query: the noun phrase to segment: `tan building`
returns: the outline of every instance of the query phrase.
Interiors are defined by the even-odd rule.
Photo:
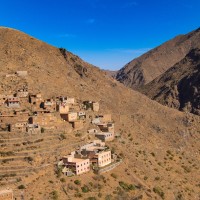
[[[11,124],[10,127],[10,131],[13,132],[26,132],[26,130],[27,122],[18,122],[14,124]]]
[[[102,124],[98,124],[98,126],[102,132],[109,132],[114,133],[114,123],[100,123]]]
[[[73,173],[76,173],[74,174],[79,175],[90,171],[90,163],[89,159],[74,158],[73,156],[66,156],[68,157],[63,157],[63,159],[62,159],[64,164],[66,168],[71,169]]]
[[[0,200],[14,200],[13,193],[14,192],[10,189],[6,189],[4,190],[0,190]]]
[[[94,102],[93,101],[92,106],[93,111],[98,112],[100,107],[99,104],[99,102]]]
[[[31,125],[32,124],[39,124],[41,126],[51,126],[53,123],[53,125],[57,122],[57,118],[55,117],[53,113],[47,112],[43,112],[45,113],[39,113],[35,114],[35,116],[30,117],[29,121]]]
[[[81,130],[84,126],[84,122],[82,120],[79,120],[72,122],[72,127],[77,130]]]
[[[49,99],[45,100],[43,104],[43,108],[48,111],[56,111],[56,102],[52,99]]]
[[[29,134],[37,134],[41,133],[41,127],[37,124],[28,124],[26,128],[26,132]]]
[[[69,105],[65,103],[60,103],[58,106],[58,110],[60,114],[67,114],[69,111]]]
[[[77,112],[71,112],[67,114],[67,121],[69,122],[73,122],[77,120],[78,116]]]
[[[20,99],[17,97],[11,97],[13,98],[8,98],[7,101],[7,106],[10,108],[19,108],[20,106]]]
[[[96,134],[95,133],[95,137],[96,137],[101,140],[105,142],[108,141],[112,141],[114,138],[114,133],[108,132],[101,132]]]
[[[28,72],[26,71],[16,71],[16,75],[22,77],[26,77],[28,74]]]
[[[28,97],[28,93],[29,95],[28,90],[24,89],[20,90],[18,90],[16,94],[16,96],[20,98],[24,98]]]
[[[29,98],[29,102],[37,107],[41,107],[40,106],[43,101],[43,99],[41,93],[39,93],[35,95],[30,95]]]

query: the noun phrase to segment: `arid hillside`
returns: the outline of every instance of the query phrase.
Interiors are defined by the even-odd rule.
[[[186,57],[176,64],[162,75],[151,82],[142,88],[141,91],[152,99],[155,100],[164,105],[184,111],[190,112],[195,114],[200,115],[200,109],[199,111],[200,101],[199,93],[200,85],[200,49],[192,49],[186,56]]]
[[[185,113],[169,108],[151,100],[143,94],[126,87],[117,81],[107,76],[105,72],[87,63],[64,49],[58,49],[16,30],[0,27],[0,92],[8,94],[17,89],[18,82],[7,81],[6,75],[14,73],[18,70],[24,70],[28,72],[27,81],[32,94],[40,92],[46,98],[60,95],[74,97],[81,100],[89,100],[100,101],[100,113],[110,113],[115,123],[117,139],[107,144],[111,149],[123,158],[123,162],[116,169],[101,175],[97,175],[91,172],[83,175],[70,177],[58,176],[55,171],[55,166],[60,157],[69,153],[76,147],[76,143],[90,141],[90,137],[81,138],[72,133],[65,133],[65,139],[60,140],[60,135],[57,131],[47,132],[43,134],[30,136],[23,134],[0,132],[0,143],[1,147],[0,158],[0,187],[12,187],[19,200],[22,193],[27,200],[43,200],[58,199],[62,200],[73,199],[85,199],[89,200],[102,199],[120,200],[147,199],[187,199],[196,200],[200,198],[199,190],[200,148],[199,144],[200,134],[200,117],[192,114]],[[129,189],[128,184],[134,184],[134,189]],[[193,35],[199,35],[197,30]],[[86,192],[85,185],[89,188]],[[181,39],[177,39],[181,44]]]
[[[131,88],[137,88],[150,82],[160,75],[162,74],[175,64],[184,58],[188,54],[191,49],[200,47],[200,29],[198,29],[185,35],[180,35],[153,49],[141,56],[133,60],[126,65],[120,70],[117,72],[116,79],[125,85]]]

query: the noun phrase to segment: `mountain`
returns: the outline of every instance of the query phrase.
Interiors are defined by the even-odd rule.
[[[14,92],[25,83],[11,77],[5,77],[18,71],[28,71],[28,76],[24,81],[28,82],[29,90],[33,95],[40,92],[44,98],[48,98],[62,95],[72,97],[81,100],[87,100],[100,101],[100,114],[110,113],[115,123],[115,129],[118,136],[114,141],[106,144],[115,152],[123,158],[122,164],[110,171],[101,175],[97,175],[91,172],[80,176],[68,177],[60,176],[55,172],[56,164],[61,157],[76,149],[77,144],[91,141],[85,130],[78,132],[86,137],[76,136],[76,132],[60,132],[56,130],[33,135],[16,133],[0,132],[0,143],[1,147],[0,158],[0,181],[1,187],[11,187],[20,198],[23,193],[25,199],[44,200],[55,199],[125,199],[198,199],[199,185],[198,175],[199,171],[199,139],[200,117],[187,113],[183,113],[159,104],[139,92],[129,89],[110,77],[102,70],[85,62],[77,56],[62,48],[58,49],[17,30],[1,27],[0,32],[0,94],[9,94]],[[79,180],[80,185],[74,184],[75,180]],[[87,123],[87,128],[93,125]],[[83,190],[87,186],[89,191]],[[134,185],[131,190],[130,184]]]
[[[192,49],[183,59],[168,70],[163,74],[142,88],[141,87],[141,91],[152,99],[155,100],[164,105],[181,110],[182,111],[187,111],[195,114],[200,115],[200,49]]]
[[[200,27],[198,29],[189,33],[184,35],[180,35],[153,49],[139,57],[133,60],[127,64],[120,70],[117,72],[116,79],[125,85],[131,88],[137,88],[147,84],[157,77],[162,74],[175,64],[184,58],[188,54],[191,49],[198,48],[200,47]]]

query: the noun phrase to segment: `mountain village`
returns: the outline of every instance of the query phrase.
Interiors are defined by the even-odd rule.
[[[67,176],[74,176],[89,172],[91,169],[96,173],[101,173],[112,170],[122,162],[122,159],[117,155],[112,152],[105,143],[114,140],[115,134],[114,122],[112,120],[111,114],[99,114],[100,107],[99,102],[95,102],[90,100],[83,102],[72,97],[59,96],[48,99],[44,99],[41,93],[34,94],[29,92],[28,84],[26,80],[28,73],[27,71],[18,71],[13,74],[5,75],[9,82],[12,82],[16,79],[20,80],[21,86],[15,91],[10,91],[0,95],[0,132],[8,132],[8,134],[17,133],[25,133],[29,135],[43,134],[45,132],[51,131],[49,132],[57,131],[65,133],[69,131],[73,131],[77,134],[83,129],[86,124],[91,124],[91,128],[87,130],[87,136],[94,139],[78,147],[68,155],[63,155],[58,161],[56,165],[58,170]],[[0,191],[0,200],[14,200],[12,189],[4,189]],[[65,137],[63,133],[61,137]]]

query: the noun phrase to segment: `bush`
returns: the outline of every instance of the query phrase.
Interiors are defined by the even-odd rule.
[[[62,140],[66,139],[66,136],[64,134],[60,134],[60,140]]]
[[[87,185],[83,185],[85,186],[81,187],[83,193],[86,193],[90,191],[88,186]]]
[[[65,178],[61,178],[60,181],[62,182],[66,182]]]
[[[113,178],[117,179],[117,175],[113,173],[111,175]]]
[[[81,181],[80,180],[76,180],[73,182],[77,185],[81,185]]]
[[[54,192],[53,190],[50,194],[53,200],[58,200],[58,192],[54,190]]]
[[[19,184],[18,189],[25,189],[25,186],[24,185],[20,185]]]
[[[134,190],[135,188],[136,187],[132,184],[128,184],[122,181],[120,181],[119,184],[122,188],[126,191]]]
[[[45,131],[46,130],[42,127],[41,129],[41,133],[44,133]]]
[[[163,199],[164,199],[164,193],[160,187],[155,187],[154,186],[153,191],[157,194]]]
[[[87,200],[96,200],[96,197],[88,197]]]

